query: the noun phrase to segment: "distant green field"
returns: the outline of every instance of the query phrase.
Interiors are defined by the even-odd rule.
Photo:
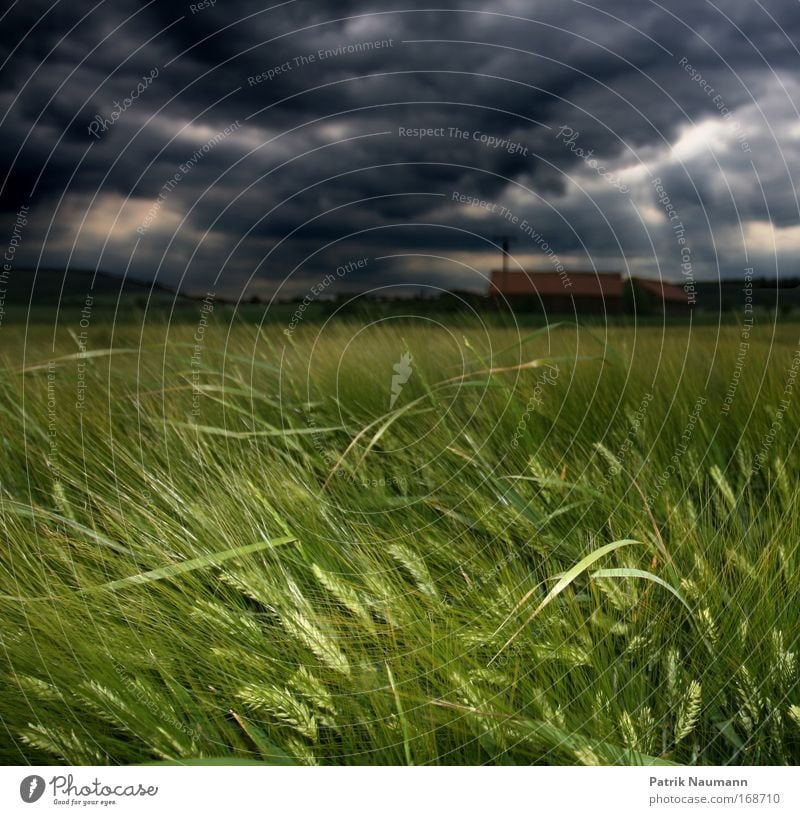
[[[794,764],[800,762],[800,688],[797,660],[800,634],[800,453],[798,449],[800,324],[759,321],[749,333],[739,325],[560,325],[515,327],[432,317],[337,321],[241,319],[222,307],[205,314],[197,303],[185,319],[113,322],[69,316],[58,325],[9,323],[0,328],[2,443],[0,610],[2,621],[1,761],[94,764],[210,759],[310,764],[727,764]]]

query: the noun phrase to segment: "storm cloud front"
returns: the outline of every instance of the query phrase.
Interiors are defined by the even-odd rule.
[[[232,299],[296,298],[348,263],[355,268],[336,279],[335,291],[449,289],[486,291],[488,272],[499,264],[501,236],[509,236],[514,264],[530,269],[606,270],[681,283],[741,276],[746,269],[767,280],[793,275],[800,236],[800,212],[793,178],[800,168],[800,131],[797,118],[800,15],[795,2],[644,2],[555,0],[454,4],[340,2],[334,5],[290,0],[268,6],[245,0],[193,2],[15,2],[2,15],[0,110],[0,221],[4,248],[20,232],[12,253],[14,266],[99,270],[197,293],[212,289]]]

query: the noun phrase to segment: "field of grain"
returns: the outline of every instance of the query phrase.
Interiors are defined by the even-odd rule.
[[[208,760],[314,764],[745,764],[794,764],[800,760],[800,691],[797,661],[800,633],[800,452],[798,448],[800,325],[759,320],[751,331],[738,325],[608,327],[570,322],[520,329],[433,318],[261,326],[209,312],[181,324],[87,323],[4,326],[0,379],[2,548],[0,574],[2,761],[89,764]]]

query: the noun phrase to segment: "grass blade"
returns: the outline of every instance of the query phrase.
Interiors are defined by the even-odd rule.
[[[681,594],[674,588],[660,577],[648,571],[632,568],[613,568],[595,571],[591,575],[592,579],[601,578],[606,578],[629,577],[644,579],[654,582],[664,588],[679,600],[690,613],[693,612]]]
[[[297,542],[297,538],[290,536],[270,539],[202,556],[110,582],[88,591],[107,590],[115,590],[134,585],[139,585],[164,579],[222,563],[233,558],[276,547],[284,544]]]
[[[515,640],[524,629],[547,605],[595,562],[604,556],[618,549],[631,545],[646,545],[639,541],[624,539],[607,544],[588,554],[566,572],[562,576],[538,606],[525,621],[505,643],[489,663],[490,664]],[[515,606],[494,634],[499,632],[513,615],[527,600],[538,586],[526,594]]]

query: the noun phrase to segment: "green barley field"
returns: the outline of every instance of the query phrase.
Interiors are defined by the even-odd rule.
[[[675,325],[531,324],[387,317],[377,320],[264,324],[216,312],[180,321],[99,321],[4,325],[0,361],[1,668],[2,763],[134,764],[156,762],[255,762],[287,764],[795,764],[800,762],[800,575],[799,324],[760,317],[749,334],[738,324]]]

